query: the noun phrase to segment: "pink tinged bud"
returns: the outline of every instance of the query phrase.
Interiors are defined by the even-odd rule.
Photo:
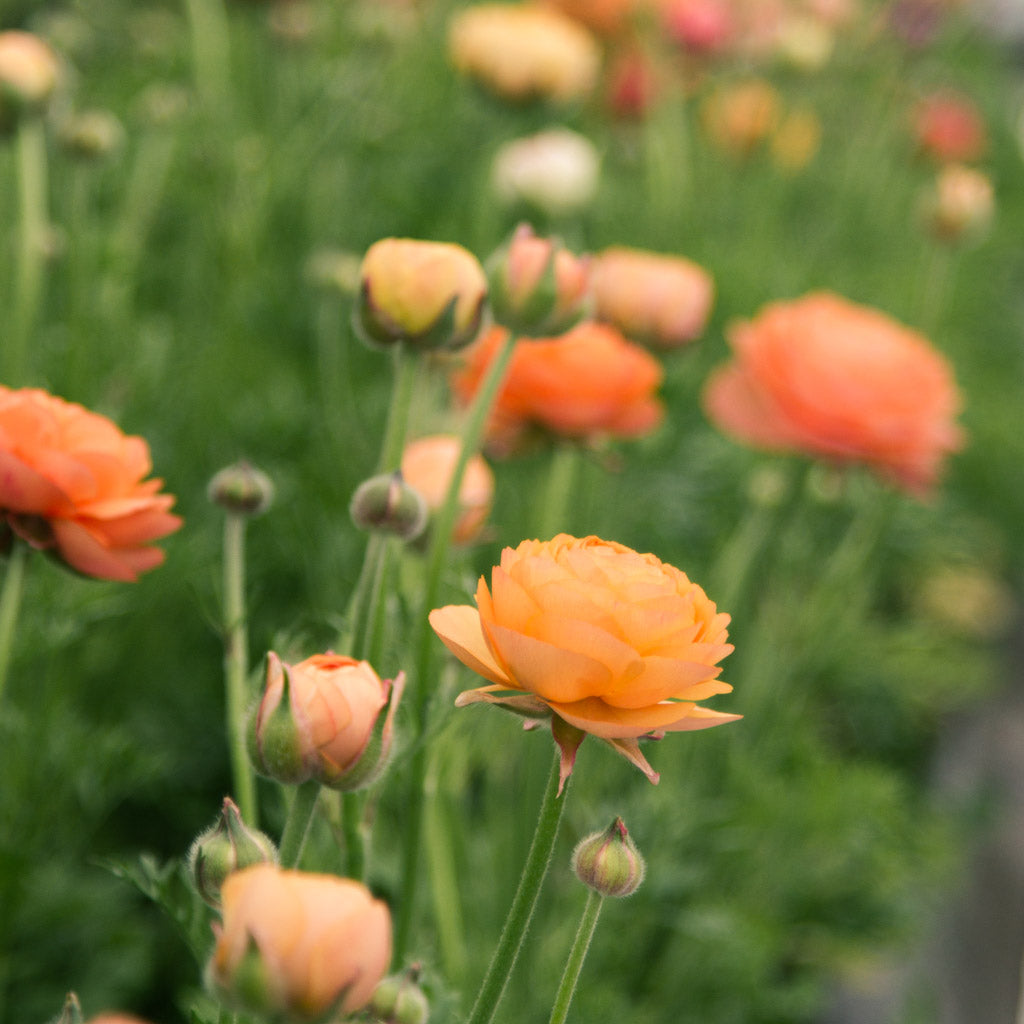
[[[266,687],[249,730],[249,749],[258,772],[283,783],[296,784],[312,779],[331,788],[348,791],[370,785],[383,771],[391,750],[395,712],[405,685],[402,672],[394,681],[382,681],[368,663],[330,652],[313,656],[296,665],[288,665],[272,652],[268,653]]]
[[[562,246],[560,240],[538,237],[526,223],[519,225],[511,237],[492,257],[488,264],[492,308],[497,322],[517,333],[535,337],[565,333],[590,312],[589,259],[578,258]]]
[[[58,84],[60,67],[57,56],[42,39],[28,32],[13,30],[0,33],[0,127],[10,128],[21,114],[42,113]]]
[[[454,244],[404,239],[389,238],[378,241],[367,251],[360,269],[361,286],[353,317],[354,329],[365,342],[374,347],[403,343],[420,350],[455,349],[472,342],[483,326],[487,309],[487,281],[483,270],[476,258],[464,248]]]
[[[389,474],[382,474],[365,481],[357,488],[350,502],[350,515],[355,525],[362,530],[393,534],[405,540],[412,540],[422,533],[428,521],[428,510],[423,496],[406,482],[401,471]]]
[[[617,818],[606,831],[595,833],[581,841],[576,847],[572,856],[572,868],[581,881],[604,896],[625,897],[635,892],[643,880],[645,873],[645,863],[629,834],[621,818]]]
[[[286,1021],[321,1021],[333,1013],[352,1014],[367,1004],[388,965],[391,953],[391,923],[388,908],[357,882],[326,875],[284,870],[263,864],[232,873],[223,886],[223,925],[215,926],[216,946],[206,974],[211,988],[234,1007]]]
[[[221,887],[228,875],[234,871],[256,864],[277,862],[277,850],[271,839],[261,831],[246,826],[238,808],[230,798],[225,797],[220,817],[211,827],[196,838],[191,847],[187,858],[189,873],[198,893],[210,907],[219,908]]]

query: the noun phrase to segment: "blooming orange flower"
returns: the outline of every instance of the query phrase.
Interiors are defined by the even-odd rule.
[[[550,541],[529,540],[502,552],[500,564],[492,569],[490,589],[481,576],[476,593],[477,606],[448,606],[430,612],[430,625],[458,659],[492,684],[459,695],[457,706],[483,701],[498,704],[532,718],[549,718],[562,752],[562,780],[571,773],[577,747],[587,732],[606,741],[656,783],[659,779],[639,749],[638,738],[723,724],[740,717],[703,708],[697,702],[732,688],[720,680],[718,662],[734,649],[727,641],[728,615],[718,612],[703,590],[679,570],[653,556],[593,536],[580,539],[562,533]]]
[[[149,447],[142,438],[124,435],[109,419],[37,389],[13,390],[0,386],[0,512],[11,529],[35,547],[49,551],[76,571],[95,578],[129,581],[163,563],[164,553],[149,543],[179,529],[182,520],[169,512],[174,496],[157,493],[163,482],[158,479],[143,480],[151,469]]]
[[[654,394],[664,376],[660,363],[643,349],[629,342],[612,327],[586,321],[564,335],[548,339],[521,339],[517,342],[488,427],[488,439],[494,450],[504,454],[515,449],[530,426],[536,426],[568,437],[591,439],[604,435],[633,438],[652,431],[662,419],[663,407]],[[493,328],[468,350],[466,366],[453,376],[453,387],[462,401],[470,401],[507,334],[503,328]]]
[[[736,359],[712,375],[705,389],[704,402],[708,415],[723,431],[760,448],[803,452],[843,462],[864,462],[916,495],[924,494],[933,486],[945,456],[962,445],[962,432],[953,420],[961,403],[949,364],[924,337],[882,313],[828,293],[816,293],[794,301],[769,304],[754,320],[735,326],[730,339]]]
[[[455,435],[433,435],[412,441],[405,448],[401,461],[401,471],[405,482],[420,494],[430,512],[436,512],[443,504],[462,446],[461,438]],[[486,461],[477,454],[467,462],[458,494],[458,511],[453,533],[453,540],[459,544],[468,543],[478,536],[490,511],[494,493],[494,475]]]
[[[391,953],[391,923],[388,908],[359,883],[329,875],[283,870],[271,865],[257,865],[229,875],[222,888],[223,926],[216,928],[216,947],[208,969],[211,982],[237,1004],[262,1015],[288,1014],[288,1019],[320,1020],[331,1010],[348,1016],[366,1005],[386,971]]]
[[[251,724],[250,747],[255,765],[262,774],[291,784],[315,779],[324,785],[343,790],[362,788],[377,777],[390,751],[394,713],[401,696],[404,680],[402,675],[394,682],[381,680],[369,663],[331,652],[314,655],[294,665],[285,664],[273,651],[268,654],[265,691]],[[390,708],[386,719],[377,722],[390,697]]]
[[[683,258],[622,247],[610,247],[594,257],[591,274],[597,319],[612,324],[629,337],[663,348],[677,346],[693,340],[702,333],[711,309],[714,287],[711,275],[694,262]]]

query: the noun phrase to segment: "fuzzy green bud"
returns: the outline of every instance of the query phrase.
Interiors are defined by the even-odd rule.
[[[356,490],[350,503],[350,512],[353,522],[358,528],[369,531],[391,533],[405,540],[412,540],[422,532],[428,521],[428,510],[422,495],[406,483],[400,471],[389,474],[381,474],[363,482]]]
[[[607,830],[595,833],[582,840],[576,847],[572,856],[572,868],[581,881],[604,896],[624,897],[630,895],[640,886],[645,874],[645,862],[631,838],[621,818],[617,818]]]
[[[216,909],[220,907],[220,892],[223,882],[231,872],[258,863],[277,863],[277,850],[270,838],[261,831],[246,826],[238,808],[230,798],[225,796],[220,816],[210,828],[198,836],[191,846],[187,859],[189,873],[197,891],[206,903]]]
[[[380,982],[374,992],[368,1008],[374,1020],[387,1024],[426,1024],[429,1016],[429,1005],[426,997],[419,985],[420,967],[417,963],[401,973],[389,976]]]
[[[207,492],[210,501],[221,506],[229,511],[240,515],[255,516],[264,513],[272,502],[274,494],[274,485],[265,473],[245,461],[241,461],[219,471],[210,481]]]

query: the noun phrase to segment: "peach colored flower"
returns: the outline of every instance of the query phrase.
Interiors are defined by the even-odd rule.
[[[631,343],[612,327],[587,321],[559,337],[544,339],[518,339],[488,427],[488,441],[499,454],[514,451],[531,426],[574,438],[593,440],[603,436],[636,437],[651,432],[663,418],[663,408],[655,393],[664,375],[660,363],[645,350]],[[466,365],[451,378],[456,393],[463,402],[470,401],[508,332],[502,328],[492,328],[467,352]]]
[[[250,749],[257,771],[283,782],[299,783],[312,778],[331,788],[346,790],[361,788],[376,779],[390,751],[394,712],[400,699],[404,680],[401,673],[396,681],[382,681],[369,663],[330,652],[314,655],[295,665],[285,664],[274,652],[268,653],[265,691],[252,721],[250,731]],[[390,699],[388,717],[378,720]]]
[[[626,32],[635,18],[646,8],[651,6],[653,0],[548,0],[555,6],[574,19],[587,26],[594,31],[606,36],[616,36]]]
[[[594,258],[591,274],[597,319],[612,324],[630,338],[662,348],[674,347],[693,340],[702,333],[710,313],[714,292],[713,280],[708,272],[695,263],[684,258],[622,247],[612,247],[604,250]]]
[[[405,482],[420,494],[431,512],[439,510],[443,503],[461,451],[462,441],[457,435],[433,435],[412,441],[405,448],[401,461],[401,471]],[[453,532],[453,541],[458,544],[467,544],[478,536],[490,512],[494,494],[494,475],[487,463],[481,456],[475,455],[467,462],[459,489],[457,502],[458,510]]]
[[[448,606],[430,612],[430,625],[458,659],[492,684],[459,695],[457,706],[478,702],[497,703],[531,718],[551,718],[553,732],[562,749],[562,782],[572,770],[576,749],[587,732],[604,740],[656,782],[658,778],[640,751],[638,738],[720,725],[740,717],[706,709],[696,702],[732,689],[719,679],[718,662],[734,649],[727,641],[728,615],[719,613],[704,591],[679,570],[653,556],[593,536],[580,539],[562,533],[548,542],[531,540],[503,550],[499,566],[492,568],[490,589],[482,576],[476,592],[477,606]]]
[[[540,98],[560,102],[568,102],[587,96],[596,85],[600,64],[600,50],[596,39],[582,25],[553,8],[537,4],[490,3],[470,7],[458,12],[450,22],[449,43],[452,61],[458,70],[473,77],[502,97],[516,101]]]
[[[354,324],[359,334],[372,345],[389,345],[403,342],[418,348],[455,348],[472,341],[479,329],[484,315],[487,292],[486,276],[476,257],[459,245],[411,239],[387,238],[375,242],[364,256],[360,269],[361,293],[354,311]]]
[[[962,446],[962,432],[953,420],[961,403],[950,366],[924,337],[880,312],[826,292],[767,306],[753,320],[734,326],[730,339],[736,358],[713,374],[706,386],[703,405],[712,421],[730,435],[760,448],[802,452],[839,462],[863,462],[914,494],[924,495],[934,484],[946,455]]]
[[[222,888],[223,926],[215,927],[216,945],[208,970],[212,984],[245,1009],[268,1015],[285,1014],[291,1019],[319,1020],[332,1010],[348,1016],[366,1005],[387,969],[391,953],[391,923],[389,910],[360,883],[330,875],[280,869],[271,865],[258,865],[230,874]]]
[[[16,112],[23,109],[41,109],[51,97],[59,82],[60,66],[56,54],[43,39],[31,33],[17,30],[0,31],[0,114],[6,115],[8,105],[14,106]]]
[[[993,219],[995,203],[992,181],[983,171],[965,165],[949,163],[940,167],[935,181],[924,194],[922,203],[925,224],[935,237],[944,242],[955,242],[977,240],[985,234]]]
[[[778,123],[780,107],[779,94],[770,83],[762,79],[754,79],[745,82],[721,87],[707,97],[701,108],[702,122],[711,139],[724,150],[738,156],[747,156],[770,135]]]
[[[506,205],[525,203],[552,217],[565,217],[586,208],[594,199],[600,175],[600,157],[594,144],[585,136],[564,128],[554,128],[504,143],[496,153],[491,167],[491,184],[496,197]]]
[[[939,161],[970,162],[982,157],[987,147],[987,131],[982,117],[974,103],[967,97],[950,89],[933,93],[918,104],[913,113],[913,128],[918,146],[923,153]]]
[[[158,493],[163,481],[157,479],[143,480],[151,469],[149,447],[141,437],[126,436],[109,419],[37,389],[13,390],[0,386],[0,512],[10,529],[37,548],[49,551],[76,571],[95,578],[128,581],[161,564],[165,554],[149,544],[177,530],[183,521],[169,512],[174,496]]]

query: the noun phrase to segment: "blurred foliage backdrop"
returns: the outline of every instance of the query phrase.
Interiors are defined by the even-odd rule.
[[[681,566],[736,616],[727,674],[742,725],[656,748],[657,789],[597,744],[583,746],[559,853],[620,813],[649,860],[648,881],[636,896],[605,911],[574,1012],[578,1019],[746,1024],[812,1021],[829,980],[911,944],[950,884],[979,809],[937,802],[928,782],[934,742],[964,708],[1008,681],[1003,649],[1024,559],[1024,433],[1021,429],[1024,230],[1019,86],[1009,53],[976,32],[965,9],[948,16],[927,46],[910,47],[891,30],[845,32],[821,69],[728,59],[664,94],[645,118],[616,119],[601,96],[569,108],[503,104],[450,70],[444,34],[453,2],[404,5],[368,0],[226,4],[226,61],[197,81],[190,6],[137,0],[5,1],[1,25],[40,32],[64,58],[67,76],[48,130],[52,255],[26,381],[99,411],[144,437],[187,525],[166,543],[167,565],[130,586],[76,579],[45,561],[33,563],[0,732],[0,1021],[46,1021],[74,988],[88,1011],[118,1005],[167,1024],[184,1021],[183,1000],[202,981],[170,919],[108,867],[150,852],[159,862],[181,856],[230,787],[223,726],[219,577],[222,518],[204,491],[216,469],[247,457],[273,477],[278,499],[248,530],[252,661],[271,647],[310,653],[333,644],[365,544],[348,519],[350,493],[374,468],[392,375],[388,359],[354,341],[345,274],[324,280],[324,253],[357,257],[380,236],[455,240],[485,258],[525,214],[582,252],[620,243],[685,255],[711,270],[718,290],[711,324],[700,342],[666,357],[667,424],[653,437],[586,457],[565,529],[610,537]],[[722,438],[705,420],[696,397],[707,371],[725,357],[724,327],[769,300],[828,287],[923,329],[952,360],[965,395],[969,442],[933,503],[899,499],[877,549],[856,534],[859,512],[881,500],[878,486],[814,470],[805,502],[787,514],[749,608],[730,609],[714,585],[750,518],[772,514],[762,495],[795,472],[795,460],[758,456]],[[427,854],[459,900],[438,929],[426,898],[413,952],[425,962],[439,1021],[456,1017],[456,989],[472,991],[512,893],[549,761],[549,741],[500,714],[469,708],[444,723]],[[943,247],[920,229],[919,196],[935,175],[907,128],[914,102],[939,86],[968,93],[984,116],[998,209],[990,234],[975,246]],[[586,210],[563,220],[498,204],[488,187],[491,161],[500,144],[555,123],[586,134],[602,154],[599,194]],[[763,147],[742,158],[714,146],[702,126],[701,102],[715,86],[755,74],[771,82],[784,106],[817,112],[821,145],[803,169],[784,170]],[[497,464],[498,490],[489,538],[453,565],[444,599],[458,602],[504,546],[534,535],[547,458],[540,452]],[[557,869],[503,1020],[542,1019],[583,899],[569,871]],[[60,143],[67,118],[95,108],[113,113],[124,131],[120,146],[85,158]],[[15,148],[0,143],[0,218],[5,240],[0,302],[10,302],[18,195]],[[401,819],[400,786],[382,794],[375,830],[374,887],[393,892],[397,867],[388,835]],[[441,371],[415,411],[416,431],[440,428]]]

